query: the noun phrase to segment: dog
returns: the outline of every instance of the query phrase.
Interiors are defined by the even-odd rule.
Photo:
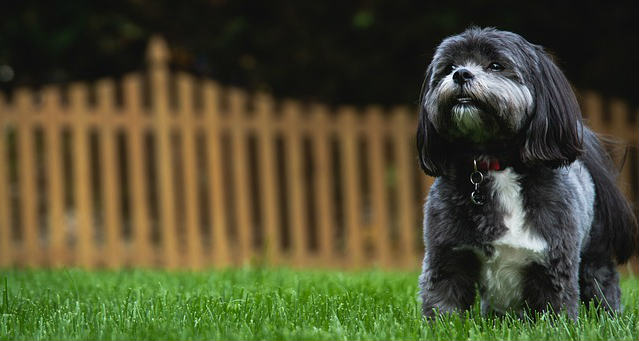
[[[474,304],[478,288],[483,314],[523,314],[550,311],[576,318],[580,301],[588,304],[592,301],[612,312],[620,310],[619,277],[615,267],[638,253],[638,227],[632,208],[615,185],[616,174],[613,162],[597,136],[584,124],[576,97],[569,83],[550,55],[540,46],[532,44],[517,34],[492,28],[473,27],[460,34],[446,38],[438,47],[427,70],[422,91],[417,136],[419,163],[424,172],[436,178],[430,189],[424,208],[424,231],[425,253],[419,282],[423,313],[427,318],[439,313],[466,311]]]

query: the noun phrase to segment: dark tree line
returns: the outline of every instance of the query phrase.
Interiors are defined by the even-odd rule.
[[[32,85],[121,74],[142,67],[146,41],[152,33],[162,33],[173,47],[175,67],[213,77],[223,83],[271,91],[276,95],[320,100],[335,103],[415,103],[424,71],[434,48],[442,38],[460,31],[472,24],[516,31],[531,41],[545,46],[557,56],[559,63],[577,88],[596,90],[604,94],[623,97],[637,104],[637,6],[635,1],[577,2],[549,1],[486,1],[474,0],[462,2],[397,0],[393,1],[235,1],[213,0],[206,1],[134,0],[92,1],[75,0],[57,1],[22,0],[4,3],[0,18],[0,87],[6,90],[25,83]]]

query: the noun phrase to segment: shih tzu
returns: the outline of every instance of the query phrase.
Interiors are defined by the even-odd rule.
[[[615,185],[616,175],[612,161],[595,134],[583,124],[579,106],[568,81],[543,48],[530,43],[517,34],[493,29],[471,28],[461,34],[447,38],[439,45],[427,70],[421,100],[417,138],[420,165],[427,174],[436,177],[424,208],[424,239],[426,248],[420,284],[423,313],[427,316],[440,312],[464,311],[473,306],[478,288],[483,313],[564,312],[576,319],[579,302],[593,301],[611,311],[620,310],[620,290],[616,265],[626,262],[637,250],[639,245],[637,223],[629,204]]]

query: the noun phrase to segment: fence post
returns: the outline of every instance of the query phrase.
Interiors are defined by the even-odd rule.
[[[196,132],[196,128],[193,121],[194,111],[193,99],[194,93],[193,78],[187,74],[181,73],[178,76],[178,97],[179,113],[182,124],[181,136],[182,144],[184,191],[184,205],[185,209],[187,266],[196,269],[201,268],[202,249],[200,231],[200,222],[198,192],[197,188],[198,184],[198,178],[195,141],[197,136]]]
[[[632,191],[630,187],[632,182],[632,174],[631,155],[629,150],[627,149],[632,139],[632,133],[628,128],[628,113],[629,109],[626,103],[618,99],[615,99],[610,102],[611,121],[611,129],[615,134],[616,137],[622,139],[624,144],[625,162],[621,168],[617,184],[625,196],[629,201],[633,199],[632,195]]]
[[[386,164],[384,158],[384,150],[383,142],[384,138],[382,128],[384,124],[381,109],[377,107],[370,107],[366,112],[366,120],[368,144],[368,165],[370,172],[371,200],[373,216],[372,221],[373,242],[374,242],[377,260],[383,266],[389,266],[391,263],[390,251],[391,245],[390,240],[389,221],[386,181],[385,173],[386,169]]]
[[[141,81],[140,76],[136,74],[128,75],[124,80],[124,90],[123,96],[124,104],[124,115],[129,117],[129,124],[124,127],[128,137],[129,152],[128,154],[129,174],[131,181],[131,229],[134,249],[132,263],[141,266],[150,266],[151,248],[149,238],[149,224],[148,199],[146,187],[145,161],[142,118]]]
[[[414,189],[420,191],[424,189],[415,186],[413,179],[413,167],[417,166],[410,148],[406,134],[406,128],[409,123],[408,116],[408,111],[402,107],[398,107],[392,111],[394,149],[395,161],[397,169],[397,184],[396,199],[398,204],[399,242],[400,259],[405,266],[411,266],[415,264],[414,253],[414,231],[419,227],[415,225],[414,197],[415,197]]]
[[[8,113],[8,106],[4,96],[0,93],[0,266],[6,267],[12,264],[13,260],[13,243],[11,229],[8,189],[8,169],[7,136],[6,131],[7,125],[4,119]]]
[[[285,144],[287,188],[289,193],[288,199],[289,207],[289,217],[293,260],[293,264],[300,266],[305,264],[307,260],[307,231],[305,185],[303,171],[302,146],[302,142],[299,130],[300,120],[300,107],[298,103],[288,100],[283,105],[284,123],[284,138]]]
[[[77,227],[76,260],[77,264],[88,268],[93,267],[94,263],[94,228],[92,216],[92,202],[88,145],[89,145],[87,120],[88,110],[88,92],[85,84],[76,83],[71,85],[70,94],[71,114],[73,117],[72,129],[73,133],[73,137],[72,141],[73,145],[73,169],[75,180],[74,186],[75,192],[74,201],[75,213],[77,217]]]
[[[346,249],[347,258],[349,263],[348,266],[355,267],[360,267],[363,262],[363,253],[361,217],[361,200],[360,195],[358,158],[357,150],[356,115],[355,110],[351,107],[345,107],[338,110],[338,121],[341,152],[340,153],[341,159],[344,196],[344,202]]]
[[[336,221],[333,204],[333,184],[331,176],[333,171],[332,162],[330,155],[330,142],[328,134],[328,120],[327,107],[320,105],[314,105],[311,110],[312,131],[315,179],[314,186],[314,192],[316,193],[317,225],[319,232],[319,242],[320,256],[325,265],[331,264],[334,260],[333,254],[334,250],[334,242]]]
[[[164,40],[156,36],[150,40],[147,55],[149,64],[151,96],[151,107],[155,122],[154,126],[157,140],[157,163],[159,183],[159,200],[163,264],[168,268],[175,268],[179,262],[179,256],[177,252],[177,246],[175,224],[175,193],[174,188],[172,151],[170,137],[168,82],[169,72],[168,67],[169,51]]]
[[[36,206],[36,193],[34,160],[35,156],[34,143],[34,133],[31,116],[35,114],[35,110],[33,93],[25,87],[16,91],[16,104],[18,117],[18,146],[19,172],[21,217],[21,221],[23,232],[23,254],[26,255],[26,264],[30,266],[37,265],[40,261],[41,254],[38,242],[38,226]]]
[[[210,234],[212,239],[211,243],[213,262],[220,267],[225,267],[230,264],[231,258],[229,252],[229,240],[227,232],[227,224],[226,207],[224,193],[223,165],[220,145],[221,133],[219,126],[219,89],[217,85],[210,81],[206,81],[203,85],[203,106],[205,118],[205,132],[207,148],[207,169],[210,176],[209,185],[209,202],[211,206],[209,214],[212,230]]]
[[[235,217],[239,247],[239,258],[240,262],[246,262],[250,260],[253,255],[252,232],[253,217],[251,207],[251,196],[249,191],[248,158],[248,130],[245,123],[247,119],[246,96],[241,90],[233,88],[227,92],[231,123],[232,155],[234,188],[235,196]]]
[[[586,117],[588,125],[591,129],[599,133],[606,133],[608,132],[604,124],[603,117],[603,106],[601,98],[598,94],[590,91],[584,92],[583,101],[583,110],[582,114]]]
[[[258,123],[257,128],[259,152],[258,151],[261,189],[261,202],[263,209],[263,220],[266,259],[271,265],[279,261],[280,251],[280,221],[278,201],[278,191],[276,171],[275,137],[273,131],[273,99],[265,94],[258,94],[255,100],[255,105]]]
[[[120,180],[117,175],[119,171],[116,145],[116,131],[114,127],[113,120],[116,113],[115,102],[115,91],[113,82],[110,80],[103,80],[97,83],[97,114],[102,116],[102,120],[103,124],[99,127],[100,140],[100,155],[103,195],[104,224],[106,240],[105,246],[104,259],[105,265],[109,267],[120,267],[122,262],[121,229],[121,219],[120,208],[118,204],[120,197]]]
[[[64,219],[64,202],[62,163],[62,154],[60,138],[61,132],[61,127],[59,122],[59,118],[62,109],[61,104],[61,95],[58,87],[48,87],[43,92],[43,114],[45,119],[46,165],[48,192],[47,200],[48,204],[49,226],[50,230],[49,259],[53,266],[58,267],[66,264],[65,230]]]

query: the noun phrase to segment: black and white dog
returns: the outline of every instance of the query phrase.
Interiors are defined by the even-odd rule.
[[[436,50],[432,63],[428,66],[423,90],[417,140],[421,168],[436,179],[430,190],[424,210],[424,236],[426,249],[420,283],[423,313],[428,317],[438,312],[464,311],[473,305],[478,287],[484,312],[564,311],[574,319],[580,301],[600,304],[613,311],[620,310],[620,291],[616,267],[637,252],[639,243],[636,219],[629,205],[615,185],[616,174],[611,159],[594,133],[583,125],[579,105],[568,81],[543,48],[530,43],[517,34],[493,29],[472,28],[460,34],[445,39]]]

